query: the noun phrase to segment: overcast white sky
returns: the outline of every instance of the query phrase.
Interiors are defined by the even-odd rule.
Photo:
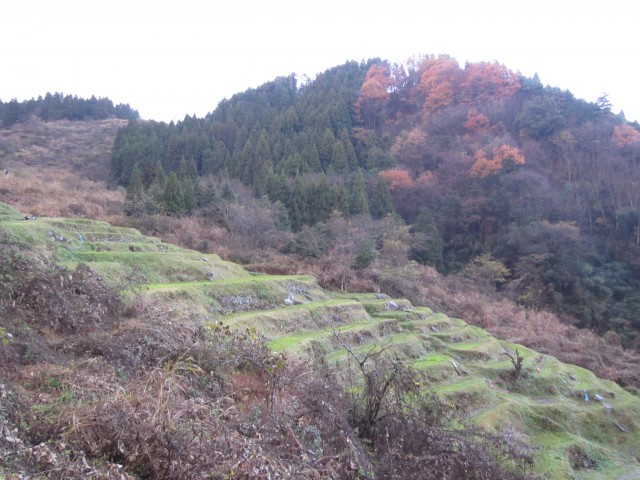
[[[622,108],[628,120],[640,120],[640,96],[637,92],[640,52],[637,34],[640,22],[640,3],[636,0],[386,0],[229,0],[225,1],[203,0],[3,0],[0,6],[0,100],[22,100],[55,91],[82,96],[107,96],[117,103],[129,103],[143,118],[168,121],[182,119],[187,113],[202,116],[213,110],[221,99],[291,72],[310,76],[348,61],[377,57],[400,62],[413,55],[448,53],[464,65],[465,61],[497,61],[530,77],[537,72],[543,83],[572,91],[576,96],[593,102],[606,91],[616,113]]]

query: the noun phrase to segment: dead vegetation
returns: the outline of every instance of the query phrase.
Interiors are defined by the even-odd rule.
[[[394,376],[393,395],[384,393],[372,432],[375,446],[365,436],[356,434],[362,427],[352,413],[367,405],[349,395],[330,368],[293,362],[271,352],[256,331],[236,332],[221,326],[205,327],[195,312],[139,300],[125,307],[114,290],[107,288],[87,266],[65,275],[46,258],[27,257],[25,247],[5,242],[2,249],[3,287],[0,307],[10,338],[0,349],[0,473],[22,478],[182,479],[203,478],[309,479],[330,478],[416,478],[421,465],[429,465],[430,479],[468,470],[476,472],[472,478],[511,478],[506,468],[514,465],[497,461],[490,438],[479,432],[445,433],[444,415],[433,399],[414,415],[387,415],[393,406],[398,414],[408,405],[400,400],[401,384],[411,384],[407,375]],[[430,443],[411,447],[415,429],[419,429]],[[371,380],[371,392],[381,391],[373,384],[386,377],[382,368]],[[23,347],[33,349],[27,356]]]
[[[9,129],[0,129],[0,166],[9,173],[0,175],[0,201],[6,202],[26,213],[37,215],[106,218],[121,216],[124,193],[121,189],[107,190],[107,183],[111,150],[117,130],[127,122],[115,119],[87,122],[76,122],[66,121],[44,122],[32,117],[28,122],[14,126]]]
[[[90,180],[106,182],[108,177],[111,151],[117,130],[125,125],[128,121],[115,119],[90,121],[85,122],[62,120],[46,122],[33,117],[26,122],[7,129],[0,129],[0,157],[4,168],[12,171],[24,166],[33,168],[34,173],[45,170],[67,169],[75,172],[76,176],[86,178]]]

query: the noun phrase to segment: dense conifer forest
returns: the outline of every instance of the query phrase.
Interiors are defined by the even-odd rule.
[[[6,102],[0,101],[0,123],[4,128],[8,128],[17,123],[25,121],[31,116],[35,116],[45,121],[51,121],[64,119],[69,120],[101,120],[110,118],[127,119],[139,119],[139,113],[127,104],[115,104],[109,99],[92,97],[86,100],[75,95],[66,95],[57,92],[53,94],[48,93],[43,97],[33,98],[29,100],[20,102],[16,98]]]

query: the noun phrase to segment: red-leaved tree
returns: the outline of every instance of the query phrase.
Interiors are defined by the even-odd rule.
[[[480,104],[512,96],[520,89],[521,85],[518,75],[501,64],[485,62],[467,64],[464,70],[463,78],[460,85],[462,100],[467,103],[475,103]]]
[[[430,113],[440,108],[450,105],[453,101],[457,92],[462,72],[456,60],[446,55],[430,56],[423,59],[419,67],[420,73],[420,82],[417,88],[425,97],[423,107],[424,111]]]
[[[507,145],[502,145],[493,149],[490,157],[487,157],[485,153],[481,151],[476,152],[476,159],[471,168],[471,176],[483,178],[492,175],[496,174],[502,171],[509,171],[518,166],[525,164],[525,158],[516,147],[512,147]]]
[[[390,93],[395,81],[389,69],[386,65],[372,65],[368,71],[360,90],[359,95],[354,107],[358,118],[364,123],[367,128],[374,129],[378,127],[383,121],[384,108],[389,101]]]
[[[398,168],[392,168],[380,172],[380,176],[385,180],[390,191],[394,191],[400,189],[407,189],[412,187],[413,181],[410,175],[406,170]]]

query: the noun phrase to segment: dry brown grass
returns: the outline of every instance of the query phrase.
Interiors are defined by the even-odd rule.
[[[76,175],[98,181],[107,181],[109,172],[111,151],[118,129],[127,124],[126,120],[111,119],[107,120],[83,122],[74,122],[65,120],[45,122],[32,117],[28,122],[17,124],[9,129],[0,129],[0,161],[3,168],[13,169],[22,165],[37,168],[66,168],[75,171]]]
[[[140,217],[112,217],[113,222],[139,229],[143,234],[158,237],[165,241],[186,248],[206,252],[213,252],[227,259],[232,246],[232,239],[227,231],[208,218],[204,217],[171,217],[159,215]]]
[[[5,202],[26,213],[45,216],[91,217],[101,219],[121,219],[124,189],[108,190],[107,185],[111,151],[118,128],[127,122],[122,120],[109,120],[90,122],[73,122],[67,121],[45,122],[35,119],[0,131],[0,167],[7,169],[9,173],[0,172],[0,201]]]
[[[22,212],[40,216],[52,216],[85,217],[101,219],[113,218],[122,219],[122,206],[124,199],[124,193],[123,189],[108,190],[105,183],[78,177],[76,173],[70,170],[62,168],[43,170],[28,166],[21,166],[12,171],[9,175],[0,176],[0,201],[10,204]]]
[[[67,359],[61,363],[44,362],[19,367],[4,379],[7,389],[2,386],[3,403],[7,406],[8,390],[12,397],[19,397],[23,414],[10,418],[10,425],[22,425],[12,434],[17,440],[11,445],[4,445],[0,435],[0,452],[12,459],[11,471],[43,476],[37,478],[138,478],[161,479],[222,478],[289,479],[348,478],[367,456],[345,421],[345,411],[336,408],[314,414],[317,404],[330,405],[332,395],[326,384],[318,385],[296,365],[287,370],[275,415],[269,413],[269,389],[265,381],[265,366],[270,365],[271,353],[252,337],[232,334],[225,330],[208,334],[184,326],[182,335],[149,339],[153,333],[141,326],[155,310],[145,311],[149,305],[141,305],[125,329],[114,333],[119,339],[118,347],[124,350],[145,349],[145,362],[123,367],[109,354],[63,349]],[[323,433],[310,439],[323,445],[325,455],[322,459],[310,455],[305,447],[307,431]],[[0,474],[7,464],[0,458]],[[71,334],[66,340],[71,343],[77,341]],[[166,346],[157,349],[159,342],[167,342]]]

